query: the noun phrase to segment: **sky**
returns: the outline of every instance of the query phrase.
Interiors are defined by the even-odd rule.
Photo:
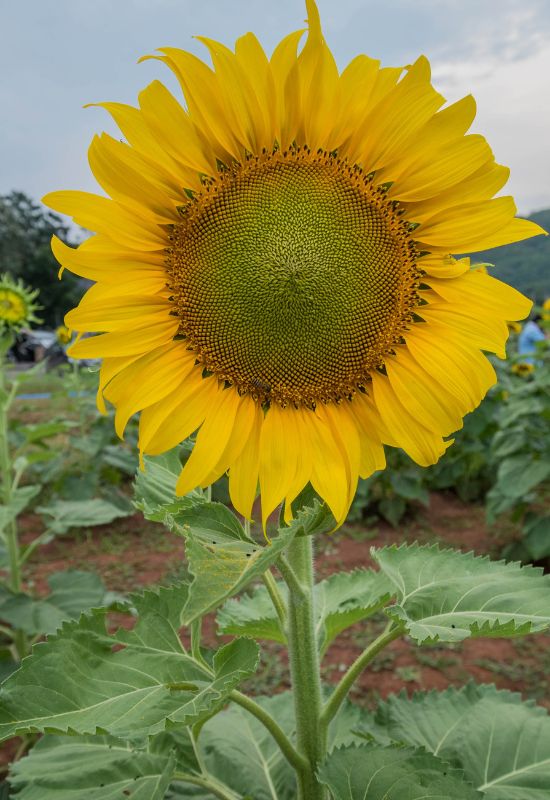
[[[60,189],[99,190],[87,164],[87,148],[95,132],[117,133],[106,112],[98,108],[82,108],[87,102],[114,101],[136,104],[138,92],[151,81],[159,78],[180,97],[179,90],[166,67],[152,59],[137,65],[138,58],[163,46],[177,46],[205,56],[203,46],[191,37],[201,33],[231,46],[238,36],[252,29],[269,53],[284,34],[304,26],[304,0],[0,0],[0,195],[17,188],[38,199],[49,191]],[[359,52],[381,59],[385,66],[410,64],[421,52],[431,60],[435,87],[451,102],[471,92],[478,102],[478,116],[471,131],[485,134],[499,162],[511,167],[511,179],[504,192],[513,194],[521,215],[550,206],[550,1],[541,0],[318,0],[325,36],[341,69]]]

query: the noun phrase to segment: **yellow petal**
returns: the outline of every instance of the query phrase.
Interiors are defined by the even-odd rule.
[[[233,424],[228,441],[218,460],[209,473],[203,480],[203,485],[210,485],[228,470],[240,455],[252,431],[256,416],[257,404],[248,394],[239,398]]]
[[[216,464],[220,461],[222,455],[229,441],[241,400],[236,390],[231,388],[217,392],[206,411],[206,416],[198,432],[193,450],[178,479],[176,486],[176,494],[180,496],[185,495],[197,487],[207,485],[207,480]]]
[[[488,316],[483,319],[479,318],[479,311],[475,309],[471,310],[466,306],[456,307],[450,304],[440,303],[432,303],[418,308],[419,315],[429,323],[438,323],[446,326],[454,331],[456,335],[477,348],[493,352],[501,358],[505,358],[505,346],[509,333],[505,321]]]
[[[277,506],[283,501],[291,486],[296,473],[300,455],[300,446],[298,442],[296,433],[297,427],[295,409],[290,407],[282,408],[274,402],[267,412],[262,426],[260,444],[259,475],[262,503],[262,524],[265,532],[268,517]]]
[[[388,196],[398,199],[405,202],[426,200],[456,184],[473,173],[487,162],[492,161],[492,152],[484,137],[477,135],[471,135],[462,138],[433,153],[431,161],[420,165],[416,164],[404,173],[388,190]]]
[[[255,403],[254,417],[250,434],[243,447],[241,452],[229,469],[229,492],[232,504],[238,512],[248,519],[252,518],[252,508],[258,489],[260,438],[263,421],[263,410]]]
[[[351,505],[357,487],[361,458],[361,447],[359,435],[356,423],[352,414],[349,401],[344,401],[339,404],[330,403],[325,405],[318,405],[317,414],[328,423],[331,429],[333,436],[345,458],[347,467],[348,491],[348,500]]]
[[[429,199],[418,202],[403,202],[405,210],[404,217],[413,222],[422,223],[442,210],[468,203],[476,203],[491,199],[507,182],[510,172],[509,168],[492,162],[487,162],[474,173],[459,183]]]
[[[195,355],[185,349],[183,342],[175,341],[156,349],[138,359],[112,379],[104,392],[105,397],[116,407],[115,430],[121,439],[128,421],[133,414],[157,402],[174,391],[195,366]]]
[[[292,33],[285,37],[276,47],[271,58],[270,65],[275,87],[276,99],[276,136],[281,149],[285,150],[295,139],[300,121],[300,88],[297,70],[297,48],[304,31],[300,30]]]
[[[96,399],[96,402],[99,412],[105,415],[107,411],[103,394],[105,388],[114,377],[137,359],[140,355],[132,355],[132,356],[109,358],[103,360],[100,371],[100,376]]]
[[[188,114],[161,82],[154,81],[139,94],[139,100],[142,113],[155,139],[178,165],[183,168],[184,176],[182,185],[192,188],[201,188],[197,173],[214,174],[216,170],[215,154],[199,134]]]
[[[117,291],[109,286],[100,289],[107,288],[112,293],[110,297],[103,291],[101,305],[94,299],[97,294],[90,289],[84,297],[79,306],[66,314],[64,323],[72,330],[90,332],[128,331],[134,328],[149,325],[161,324],[170,318],[172,307],[169,302],[158,295],[153,298],[146,296],[121,296],[113,292]],[[177,322],[174,317],[171,321],[172,327],[177,327]]]
[[[365,55],[359,55],[351,61],[340,76],[339,82],[340,102],[337,107],[333,127],[329,136],[328,150],[339,148],[343,143],[347,142],[366,115],[379,71],[381,61],[372,59]]]
[[[387,377],[378,373],[373,375],[372,382],[373,395],[374,401],[384,422],[400,447],[405,450],[412,459],[421,466],[428,466],[437,462],[449,444],[443,441],[441,437],[425,428],[405,407],[398,398]]]
[[[297,455],[296,458],[296,472],[285,496],[284,520],[288,525],[293,517],[292,508],[292,504],[296,498],[309,481],[311,477],[313,467],[307,432],[307,427],[308,422],[307,417],[310,411],[303,409],[295,409],[293,414],[296,427],[296,438],[295,442]]]
[[[234,159],[240,160],[243,155],[242,147],[233,133],[231,126],[227,124],[225,108],[215,73],[202,61],[191,53],[175,48],[162,48],[161,52],[165,54],[160,60],[164,61],[175,74],[182,88],[191,120],[207,141],[211,142],[217,157],[228,164]]]
[[[470,258],[456,259],[448,255],[435,254],[422,257],[417,261],[418,267],[428,275],[440,278],[454,278],[470,271]]]
[[[471,308],[476,306],[480,309],[479,313],[484,316],[489,315],[498,316],[506,321],[521,320],[527,317],[531,310],[533,303],[514,288],[491,276],[478,271],[470,271],[455,280],[447,280],[430,277],[427,282],[441,297],[451,304],[466,304]]]
[[[421,56],[405,76],[372,110],[354,138],[355,144],[349,148],[358,152],[358,160],[368,172],[379,169],[399,158],[404,149],[405,144],[426,122],[444,102],[444,98],[435,91],[429,82],[430,76],[429,64],[425,58]]]
[[[330,149],[327,138],[336,114],[340,97],[338,70],[333,56],[326,44],[322,33],[319,12],[313,0],[306,0],[308,16],[308,36],[303,50],[298,59],[298,69],[303,119],[303,128],[301,132],[304,141],[311,149],[316,150],[320,147]]]
[[[127,331],[107,333],[81,340],[74,344],[66,351],[72,358],[95,358],[127,356],[137,354],[141,354],[170,341],[177,334],[178,322],[175,318],[164,321],[160,321],[153,325]]]
[[[338,526],[344,522],[349,508],[350,485],[348,475],[348,464],[345,456],[335,438],[329,425],[313,412],[307,414],[305,430],[308,437],[313,467],[311,481],[313,487],[329,506],[336,520]]]
[[[161,166],[167,175],[173,175],[178,165],[159,144],[156,138],[152,133],[147,124],[144,115],[137,109],[129,105],[110,102],[102,102],[104,103],[88,104],[88,107],[98,106],[103,108],[109,112],[128,142],[142,154],[143,158],[156,165]]]
[[[95,252],[85,246],[90,240],[83,243],[77,248],[70,247],[54,235],[51,242],[52,251],[58,262],[75,274],[93,281],[100,281],[112,284],[127,286],[128,281],[142,282],[144,286],[150,287],[153,292],[160,291],[165,287],[167,278],[165,269],[154,264],[149,265],[145,262],[106,256],[102,258]]]
[[[106,134],[93,137],[88,154],[91,169],[98,182],[107,194],[132,213],[137,213],[141,217],[147,217],[151,223],[170,224],[178,220],[177,204],[182,202],[184,194],[180,191],[178,199],[145,177],[143,168],[137,159],[132,157],[130,147],[113,139]],[[124,147],[128,152],[124,153]]]
[[[512,197],[501,197],[485,202],[467,204],[447,209],[429,219],[414,232],[420,245],[424,244],[428,250],[441,249],[453,252],[472,252],[496,247],[546,233],[540,226],[528,220],[514,218],[516,207]]]
[[[476,350],[470,340],[466,345],[448,336],[448,329],[435,325],[415,324],[406,335],[406,342],[410,354],[422,368],[439,382],[445,381],[446,389],[460,401],[466,412],[472,411],[481,401],[490,387],[496,383],[496,374],[491,364],[483,354]]]
[[[431,117],[421,129],[414,141],[414,146],[409,147],[401,153],[398,161],[382,169],[376,176],[383,182],[388,181],[399,182],[402,175],[412,168],[416,169],[430,164],[436,152],[450,143],[460,141],[471,125],[475,117],[476,109],[475,99],[469,95],[439,111]]]
[[[264,116],[247,74],[236,57],[230,50],[220,43],[202,36],[195,37],[208,48],[214,67],[221,97],[224,104],[227,123],[238,137],[242,147],[250,152],[259,153],[264,147],[272,150],[273,140],[269,141],[268,133],[266,129]]]
[[[410,414],[429,430],[445,436],[462,427],[462,416],[470,409],[462,407],[456,397],[444,388],[445,375],[441,375],[438,381],[428,374],[409,354],[406,347],[397,347],[395,356],[388,356],[385,360],[387,375],[392,388],[402,404],[406,407]]]
[[[137,218],[129,211],[123,208],[114,201],[104,197],[85,192],[75,191],[59,191],[47,195],[42,199],[46,205],[59,212],[71,216],[76,223],[90,230],[105,234],[126,247],[138,250],[157,250],[167,245],[167,238],[162,228],[156,224],[145,219]]]
[[[274,80],[268,59],[260,43],[253,33],[248,33],[236,40],[235,55],[242,72],[246,74],[252,90],[256,99],[256,113],[263,116],[263,127],[264,133],[261,145],[269,151],[273,148],[277,133],[276,114],[276,97]]]
[[[214,377],[202,378],[202,368],[198,365],[179,385],[170,395],[143,410],[139,424],[139,446],[141,451],[152,455],[162,453],[176,446],[198,429],[204,420],[209,406],[218,393],[218,382]]]

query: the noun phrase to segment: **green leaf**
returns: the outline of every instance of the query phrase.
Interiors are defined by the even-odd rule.
[[[175,759],[173,753],[155,754],[133,748],[129,743],[110,737],[63,737],[47,736],[36,744],[29,755],[12,766],[10,780],[12,787],[18,791],[17,800],[129,800],[163,800],[174,771]]]
[[[220,635],[249,636],[256,639],[276,641],[282,644],[286,643],[286,635],[282,629],[269,594],[265,586],[259,586],[249,594],[244,594],[238,599],[230,599],[219,609],[216,618]],[[286,601],[288,592],[285,584],[279,581],[277,585],[281,594]]]
[[[181,446],[157,457],[144,456],[144,470],[137,471],[134,487],[135,506],[142,511],[147,519],[165,524],[169,529],[173,530],[175,526],[174,517],[178,511],[187,509],[197,504],[208,502],[205,495],[199,488],[183,497],[176,497],[175,490],[177,481],[182,469],[180,457]]]
[[[541,483],[550,477],[550,460],[533,460],[532,453],[511,457],[501,462],[497,474],[497,486],[501,493],[515,499],[521,498]]]
[[[9,505],[0,505],[0,532],[28,506],[31,501],[40,491],[41,487],[38,485],[28,485],[18,488],[12,492],[11,500]]]
[[[493,686],[478,686],[470,684],[460,689],[450,688],[443,692],[416,693],[410,700],[404,694],[389,697],[381,704],[369,724],[362,726],[365,733],[377,738],[388,736],[393,740],[424,748],[464,770],[465,776],[489,800],[541,800],[550,796],[550,717],[545,709],[530,702],[522,702],[520,695],[498,690]]]
[[[525,537],[522,543],[527,549],[530,555],[533,560],[542,560],[550,555],[550,516],[535,518],[524,527],[524,531]]]
[[[464,781],[456,770],[452,770],[445,762],[423,751],[410,748],[382,747],[373,743],[335,749],[318,771],[319,781],[329,787],[335,800],[428,800],[473,800],[483,797]]]
[[[51,592],[45,599],[35,599],[24,593],[15,594],[4,587],[0,587],[0,618],[15,628],[20,629],[31,635],[38,633],[48,634],[53,633],[67,620],[73,619],[89,608],[110,605],[115,598],[107,592],[101,579],[97,574],[75,570],[53,573],[48,579]]]
[[[183,622],[187,624],[209,612],[246,587],[252,580],[261,576],[276,560],[297,535],[313,535],[326,521],[326,513],[316,500],[313,507],[305,508],[298,512],[290,525],[279,529],[279,535],[265,545],[259,545],[247,538],[239,522],[230,511],[220,504],[201,505],[178,513],[177,518],[178,524],[184,525],[183,532],[186,539],[186,554],[194,580],[190,587],[189,598],[183,613]]]
[[[386,613],[399,624],[403,624],[410,635],[420,643],[440,640],[454,642],[470,637],[490,636],[494,637],[515,635],[544,630],[550,626],[550,575],[543,575],[541,570],[530,567],[522,567],[516,563],[495,562],[487,558],[450,550],[441,550],[436,546],[402,545],[372,551],[374,559],[396,588],[397,604],[387,608]]]
[[[107,524],[118,518],[127,517],[132,513],[132,509],[125,509],[108,501],[98,498],[89,500],[69,501],[58,500],[47,506],[40,507],[36,510],[50,518],[47,522],[48,528],[57,535],[62,535],[74,528],[81,528]]]
[[[261,723],[255,718],[238,706],[232,706],[207,722],[202,729],[199,742],[208,771],[240,795],[258,800],[296,800],[296,791],[294,773],[280,751],[275,741]],[[255,698],[258,703],[275,718],[287,735],[291,735],[294,729],[294,719],[291,693],[286,692],[271,698]]]
[[[315,590],[316,630],[320,649],[324,651],[338,634],[355,623],[370,616],[384,605],[395,592],[394,586],[383,573],[376,573],[371,570],[362,569],[351,572],[335,574],[317,584]],[[283,643],[287,640],[280,626],[272,603],[265,587],[261,586],[237,600],[229,600],[219,612],[217,617],[220,633],[235,635],[247,635],[256,638],[273,640]],[[279,589],[286,601],[287,591],[285,585],[280,582]]]
[[[60,434],[66,432],[68,428],[75,427],[77,423],[70,420],[64,420],[62,421],[56,421],[41,423],[24,425],[18,429],[24,436],[26,443],[38,443],[46,439]]]
[[[85,734],[107,733],[121,737],[158,733],[171,724],[191,724],[205,718],[223,704],[229,692],[257,669],[258,647],[252,640],[237,639],[216,652],[211,669],[198,662],[183,648],[178,634],[182,607],[186,597],[186,585],[177,585],[157,592],[150,591],[131,600],[141,616],[133,630],[120,629],[114,636],[107,633],[105,610],[97,610],[75,622],[65,623],[60,632],[46,642],[35,645],[32,656],[23,661],[20,670],[12,675],[0,690],[0,734],[3,739],[23,732],[75,732]]]

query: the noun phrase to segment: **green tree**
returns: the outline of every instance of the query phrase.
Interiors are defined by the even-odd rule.
[[[42,308],[39,313],[46,327],[55,327],[61,323],[66,312],[77,303],[82,293],[81,280],[69,273],[64,273],[63,280],[59,282],[57,275],[59,267],[51,251],[50,244],[51,237],[54,233],[66,242],[69,238],[69,228],[60,217],[41,206],[24,193],[19,191],[13,191],[6,195],[0,195],[0,273],[8,272],[23,279],[25,283],[40,292],[38,300]]]

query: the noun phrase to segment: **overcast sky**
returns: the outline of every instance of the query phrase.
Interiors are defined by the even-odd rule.
[[[39,199],[45,192],[63,188],[96,190],[96,184],[88,169],[86,149],[94,133],[104,130],[116,133],[105,111],[81,108],[86,103],[107,100],[135,104],[138,91],[153,79],[159,78],[177,92],[168,70],[155,60],[136,65],[137,58],[162,46],[175,46],[202,53],[202,46],[190,37],[201,33],[230,45],[241,34],[252,29],[269,53],[283,35],[302,26],[305,14],[302,0],[0,0],[0,194],[18,188]],[[451,102],[471,92],[479,103],[475,130],[486,135],[498,161],[511,167],[513,174],[506,190],[514,195],[521,214],[550,206],[550,0],[318,0],[327,39],[341,68],[359,52],[381,59],[386,66],[408,64],[422,52],[431,59],[435,85]]]

